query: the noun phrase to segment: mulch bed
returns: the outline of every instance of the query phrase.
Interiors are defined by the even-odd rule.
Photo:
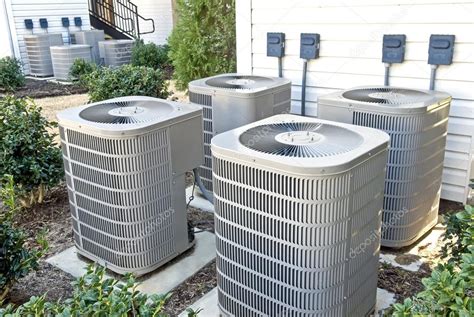
[[[386,263],[381,263],[379,268],[378,279],[378,287],[386,290],[395,294],[395,299],[399,302],[408,297],[410,297],[425,289],[421,281],[422,279],[431,275],[431,268],[425,263],[423,263],[417,272],[413,272],[402,269]]]
[[[61,96],[87,93],[86,89],[76,84],[62,84],[51,82],[47,80],[38,80],[27,78],[26,82],[24,87],[20,88],[14,92],[14,96],[19,97],[29,97],[34,99],[48,97]],[[0,97],[2,94],[0,92]]]

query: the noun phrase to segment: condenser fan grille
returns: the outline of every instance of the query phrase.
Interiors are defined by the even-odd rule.
[[[134,124],[152,121],[165,116],[174,110],[170,104],[155,101],[151,102],[141,101],[121,101],[117,102],[112,102],[97,104],[89,107],[80,112],[80,118],[97,123],[112,124]]]
[[[217,88],[230,89],[244,89],[248,90],[266,88],[275,82],[270,78],[258,76],[221,76],[217,77],[211,78],[206,81],[206,85]]]
[[[341,154],[352,150],[356,148],[363,142],[363,138],[357,133],[341,127],[332,125],[309,122],[290,122],[288,123],[280,123],[258,126],[250,129],[241,134],[240,139],[241,144],[251,149],[261,152],[280,156],[308,158],[324,157]]]
[[[399,105],[415,103],[424,102],[431,99],[430,95],[422,91],[413,90],[407,89],[393,88],[387,87],[379,87],[375,88],[365,88],[350,90],[343,93],[343,97],[347,99],[361,102],[372,103],[384,104],[389,105]]]

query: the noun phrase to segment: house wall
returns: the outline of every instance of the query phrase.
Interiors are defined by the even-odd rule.
[[[237,65],[239,73],[251,73],[257,75],[277,75],[277,58],[266,57],[266,32],[284,32],[286,36],[286,56],[283,61],[283,76],[292,80],[292,112],[299,113],[300,104],[302,68],[303,62],[299,57],[299,33],[319,33],[321,37],[320,58],[309,63],[306,96],[307,114],[317,116],[317,96],[337,90],[362,85],[383,85],[384,66],[381,62],[382,34],[407,34],[406,59],[404,63],[391,66],[390,85],[428,89],[430,68],[427,64],[429,34],[456,34],[454,62],[451,66],[439,66],[435,89],[449,93],[454,97],[450,114],[443,178],[442,197],[454,201],[465,202],[470,192],[467,184],[473,176],[474,96],[474,1],[452,0],[357,0],[300,0],[296,1],[280,0],[236,0],[237,38]]]
[[[3,0],[0,4],[0,58],[7,56],[12,56],[13,54],[13,49],[10,32],[7,15],[5,2]]]
[[[155,25],[155,32],[150,34],[145,34],[140,37],[146,42],[149,41],[159,45],[166,43],[169,35],[170,35],[173,28],[173,15],[172,0],[132,0],[137,6],[139,14],[146,18],[153,18]],[[145,32],[151,29],[150,23],[145,21],[141,21],[140,26],[141,32]]]
[[[24,19],[32,19],[34,24],[34,33],[44,33],[45,31],[39,27],[39,18],[47,18],[49,27],[48,30],[49,33],[55,33],[59,32],[63,34],[63,40],[67,42],[67,30],[62,26],[61,17],[68,17],[71,25],[70,31],[80,30],[74,26],[74,17],[81,17],[83,26],[82,29],[90,29],[89,13],[88,8],[88,0],[5,0],[9,24],[13,41],[14,51],[14,55],[22,61],[25,73],[29,75],[29,68],[23,36],[32,32],[24,27]]]

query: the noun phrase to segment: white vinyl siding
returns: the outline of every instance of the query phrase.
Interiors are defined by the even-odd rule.
[[[147,42],[149,41],[159,45],[166,44],[168,38],[173,28],[173,16],[171,0],[132,0],[132,2],[136,4],[138,9],[138,13],[145,18],[151,18],[154,20],[155,28],[155,32],[150,34],[144,34],[140,37]],[[141,20],[140,27],[140,32],[146,32],[152,30],[150,22]]]
[[[450,93],[454,97],[450,114],[443,180],[442,197],[453,201],[465,202],[470,192],[468,185],[472,172],[471,167],[474,150],[474,17],[474,1],[452,0],[362,0],[358,1],[322,0],[300,0],[296,1],[278,0],[237,0],[237,66],[240,73],[277,76],[277,58],[266,57],[266,32],[284,32],[286,36],[286,55],[283,59],[283,76],[292,81],[292,111],[299,114],[303,60],[299,59],[299,45],[300,33],[319,33],[321,37],[320,59],[309,61],[307,79],[306,101],[308,115],[317,116],[317,99],[319,95],[341,89],[364,85],[383,85],[384,68],[381,59],[383,34],[406,34],[407,40],[405,60],[404,64],[394,64],[391,69],[390,85],[428,89],[429,83],[430,67],[427,63],[429,38],[431,34],[452,34],[456,36],[454,63],[449,66],[440,66],[437,73],[436,89]]]
[[[48,21],[48,33],[62,33],[64,42],[67,42],[67,29],[62,26],[61,17],[68,17],[70,21],[70,31],[80,30],[74,24],[74,17],[81,17],[82,21],[82,29],[90,29],[89,13],[88,6],[88,0],[5,0],[9,16],[10,26],[15,47],[15,55],[21,59],[26,74],[29,74],[29,67],[23,37],[26,34],[31,34],[31,31],[26,29],[24,23],[24,19],[32,19],[34,26],[33,33],[43,33],[46,31],[41,29],[39,23],[39,18],[46,18]]]

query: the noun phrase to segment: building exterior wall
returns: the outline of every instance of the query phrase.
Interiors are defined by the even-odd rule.
[[[317,100],[319,95],[341,89],[364,85],[383,85],[384,68],[381,59],[383,34],[407,34],[405,62],[391,67],[390,85],[428,89],[430,68],[427,64],[429,38],[431,34],[452,34],[456,36],[454,63],[449,66],[439,66],[435,89],[450,93],[453,97],[450,115],[443,177],[442,198],[465,203],[470,193],[468,184],[474,173],[472,166],[474,150],[474,41],[474,1],[454,0],[450,1],[438,0],[360,0],[356,1],[326,0],[300,0],[296,1],[278,0],[236,0],[237,40],[237,66],[240,73],[277,76],[278,59],[266,56],[266,32],[284,32],[286,36],[286,55],[283,59],[283,76],[292,80],[292,112],[300,112],[301,81],[303,62],[299,57],[299,43],[300,33],[319,33],[321,37],[320,59],[309,62],[307,78],[306,103],[308,115],[317,116]]]
[[[153,18],[155,25],[155,32],[148,34],[144,34],[140,37],[146,42],[149,41],[159,45],[166,44],[168,38],[173,28],[173,13],[172,0],[132,0],[137,6],[139,14],[146,18]],[[142,21],[141,20],[140,27],[141,32],[145,32],[151,30],[150,22]]]
[[[23,36],[26,34],[31,34],[31,31],[26,29],[24,23],[24,19],[32,19],[34,24],[33,33],[43,33],[46,31],[41,29],[39,23],[39,18],[47,18],[49,27],[48,28],[48,33],[55,33],[59,32],[63,34],[63,39],[66,43],[68,39],[67,33],[67,29],[62,26],[61,17],[68,17],[70,21],[70,31],[80,30],[74,26],[74,17],[81,17],[82,21],[82,29],[90,29],[89,13],[88,6],[88,0],[6,0],[5,6],[8,18],[8,22],[11,32],[14,54],[16,57],[21,59],[25,73],[29,75],[29,68]]]

